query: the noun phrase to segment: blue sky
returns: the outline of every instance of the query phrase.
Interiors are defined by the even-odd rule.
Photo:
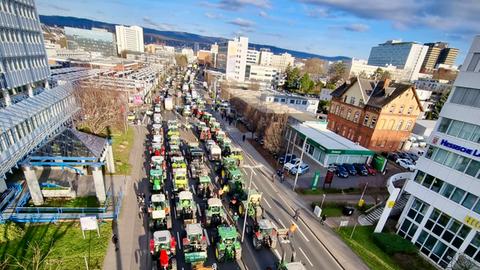
[[[251,42],[271,45],[330,56],[339,55],[367,59],[370,51],[371,47],[390,39],[424,42],[444,41],[449,42],[451,47],[460,48],[460,54],[456,63],[461,64],[475,34],[480,34],[480,2],[476,0],[296,0],[179,0],[173,1],[167,0],[36,0],[40,15],[59,15],[80,17],[121,24],[136,25],[163,30],[184,31],[204,35],[230,38],[242,34],[248,36]]]

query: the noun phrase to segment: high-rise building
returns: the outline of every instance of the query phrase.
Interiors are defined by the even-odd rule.
[[[115,25],[116,35],[117,51],[119,55],[123,51],[140,52],[144,52],[144,47],[143,28],[138,26],[131,26],[129,27],[121,25]]]
[[[200,50],[200,46],[198,42],[194,42],[193,50],[195,54]]]
[[[405,194],[411,194],[398,222],[398,234],[415,244],[423,254],[440,267],[447,269],[456,269],[455,264],[469,260],[477,265],[467,269],[476,269],[480,267],[480,120],[480,36],[476,36],[468,53],[448,99],[442,109],[435,128],[428,140],[428,148],[424,156],[419,159],[416,165],[417,170],[412,178],[405,183],[404,190]]]
[[[12,168],[16,167],[23,158],[42,142],[60,129],[65,126],[77,110],[71,88],[67,85],[50,89],[48,83],[49,70],[42,32],[34,1],[11,0],[0,4],[0,25],[0,34],[2,38],[0,54],[0,85],[3,96],[0,112],[0,192],[6,191],[7,187],[5,181],[6,175]]]
[[[83,49],[85,51],[92,53],[98,53],[104,56],[117,56],[117,51],[115,43],[115,38],[114,34],[107,31],[103,29],[93,28],[91,30],[87,29],[74,28],[70,27],[65,27],[64,29],[67,40],[67,48],[71,50]]]
[[[239,82],[244,82],[245,78],[246,61],[247,57],[248,45],[248,37],[238,37],[225,43],[219,44],[219,47],[217,59],[217,68],[225,72],[227,80],[233,80]]]
[[[396,40],[389,40],[389,41],[374,47],[371,50],[368,61],[368,65],[379,66],[393,65],[398,68],[407,70],[410,73],[408,77],[412,80],[418,79],[418,75],[428,50],[427,46],[413,42],[403,42]]]
[[[428,46],[427,54],[426,55],[424,61],[422,65],[421,71],[425,73],[431,73],[439,64],[454,65],[456,58],[458,54],[458,49],[454,48],[449,48],[448,43],[440,42],[433,43],[425,43],[424,45]]]

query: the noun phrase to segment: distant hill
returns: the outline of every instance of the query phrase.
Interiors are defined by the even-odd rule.
[[[184,32],[172,31],[164,31],[148,28],[144,28],[144,43],[157,43],[161,42],[166,44],[166,45],[178,47],[193,47],[194,42],[198,42],[201,48],[209,49],[211,44],[216,42],[218,43],[227,41],[228,39],[217,37],[211,37]],[[86,29],[90,29],[93,27],[106,29],[111,32],[115,32],[115,24],[82,18],[62,16],[54,16],[40,15],[40,20],[44,25],[62,27],[66,26]],[[275,54],[287,52],[297,58],[318,58],[329,61],[336,61],[348,59],[350,57],[340,56],[335,56],[331,57],[281,48],[269,45],[249,43],[249,45],[258,49],[261,48],[267,48]]]

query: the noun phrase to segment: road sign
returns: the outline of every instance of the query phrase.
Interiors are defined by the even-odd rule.
[[[98,235],[100,236],[99,234],[99,230],[96,216],[86,216],[80,218],[80,222],[83,236],[85,239],[85,236],[84,231],[91,230],[96,230]]]
[[[320,217],[322,212],[322,208],[320,208],[317,204],[314,209],[314,213],[316,217]]]
[[[317,185],[319,180],[320,174],[320,172],[318,171],[316,171],[313,177],[311,184],[311,190],[317,190]]]
[[[349,221],[347,220],[343,220],[345,221],[340,221],[340,225],[338,226],[343,227],[349,226],[348,225]]]

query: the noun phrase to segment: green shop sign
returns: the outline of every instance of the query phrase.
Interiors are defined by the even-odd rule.
[[[313,146],[318,149],[328,154],[347,155],[358,155],[373,156],[375,152],[368,150],[350,150],[332,149],[328,149],[322,145],[313,140],[309,138],[308,137],[307,142],[308,144]],[[306,136],[297,130],[297,134],[304,140]]]

